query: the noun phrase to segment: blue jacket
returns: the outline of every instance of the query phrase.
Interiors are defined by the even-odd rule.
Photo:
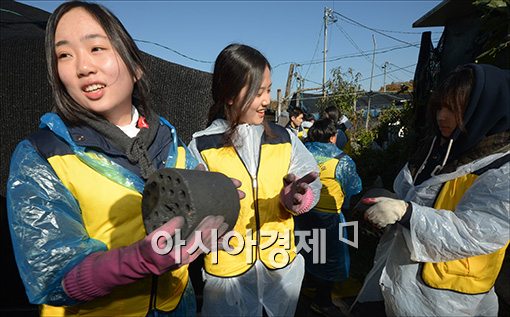
[[[143,192],[144,182],[139,173],[139,168],[128,161],[125,155],[108,143],[104,137],[89,127],[67,127],[58,115],[50,112],[42,116],[39,131],[19,143],[12,157],[7,188],[7,203],[9,222],[16,260],[30,302],[38,304],[61,305],[73,305],[77,303],[67,296],[61,285],[65,274],[92,252],[108,250],[104,242],[90,237],[84,225],[80,203],[57,175],[47,159],[51,157],[72,154],[96,172],[114,182],[139,193]],[[195,168],[197,161],[178,138],[174,127],[164,119],[160,117],[160,125],[154,141],[147,150],[155,168],[174,167],[177,160],[178,147],[184,148],[186,155],[186,168]],[[81,177],[81,175],[71,175],[71,177]]]
[[[340,184],[345,196],[343,207],[348,206],[349,204],[350,197],[360,192],[362,188],[362,183],[360,178],[357,173],[354,161],[334,144],[330,143],[316,142],[306,142],[305,145],[307,149],[311,152],[318,164],[324,163],[324,162],[333,158],[339,158],[339,162],[335,171],[335,178]]]

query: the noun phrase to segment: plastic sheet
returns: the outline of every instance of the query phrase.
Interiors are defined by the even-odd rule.
[[[237,127],[237,131],[239,135],[238,142],[235,142],[236,149],[253,179],[256,175],[257,170],[261,137],[263,133],[264,129],[262,125],[256,125],[242,124]],[[288,173],[293,173],[299,178],[313,171],[319,172],[317,165],[313,157],[306,149],[301,141],[294,134],[289,133],[291,140],[292,148],[291,163],[289,167]],[[217,119],[206,130],[195,133],[193,136],[195,138],[201,135],[207,135],[223,133],[228,129],[228,124],[225,120]],[[317,203],[320,195],[320,190],[322,186],[319,179],[317,179],[309,185],[314,194],[313,206]],[[201,163],[207,166],[203,161],[199,152],[196,147],[194,138],[189,146],[193,154],[198,158]]]
[[[216,277],[203,272],[203,277],[205,282],[204,293],[204,303],[202,309],[202,316],[262,316],[262,307],[264,306],[268,316],[293,316],[298,302],[300,289],[304,274],[304,258],[298,254],[291,265],[279,270],[269,270],[258,260],[247,272],[240,276],[228,278]]]
[[[47,161],[37,152],[29,141],[25,140],[18,145],[11,159],[10,174],[7,186],[7,208],[16,261],[30,302],[36,304],[46,304],[58,306],[75,304],[76,302],[67,296],[61,286],[61,281],[67,272],[91,253],[108,249],[105,244],[89,237],[83,224],[79,204],[71,193],[63,184]],[[141,192],[144,186],[143,179],[114,162],[104,155],[77,145],[72,138],[62,120],[54,113],[47,113],[41,119],[41,128],[47,128],[67,142],[77,157],[83,162],[99,173],[119,184]],[[178,140],[174,128],[163,118],[162,123],[168,125],[173,134],[173,142],[168,155],[167,165],[175,164]],[[186,166],[194,167],[197,162],[186,148],[187,153]]]
[[[22,141],[15,150],[11,162],[10,175],[7,187],[7,200],[8,214],[15,256],[22,279],[30,302],[35,304],[70,305],[76,303],[66,295],[60,284],[63,277],[70,269],[80,262],[89,254],[93,252],[106,250],[106,246],[102,242],[89,238],[83,225],[80,210],[77,202],[53,171],[47,162],[39,155],[28,141]]]
[[[361,180],[358,175],[356,170],[356,166],[353,160],[348,156],[344,154],[339,160],[335,173],[335,178],[341,183],[344,194],[347,199],[361,191]],[[310,151],[315,159],[319,164],[331,159],[331,158],[336,157],[342,153],[342,152],[335,144],[319,142],[308,142],[304,144],[309,151]]]
[[[420,278],[422,262],[439,262],[495,252],[505,246],[510,238],[510,204],[508,194],[510,183],[510,164],[507,163],[498,169],[489,170],[478,177],[459,202],[454,212],[432,208],[443,183],[484,167],[509,152],[492,155],[460,167],[454,172],[435,176],[414,187],[412,181],[411,175],[406,165],[396,179],[393,187],[400,198],[412,202],[413,211],[409,230],[398,224],[389,226],[379,243],[375,257],[374,266],[366,278],[357,300],[361,302],[378,301],[384,299],[387,315],[426,315],[447,316],[498,315],[498,301],[493,287],[488,293],[472,295],[445,290],[436,289],[426,286]]]

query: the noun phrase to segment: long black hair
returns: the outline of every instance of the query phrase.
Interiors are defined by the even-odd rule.
[[[136,97],[138,108],[142,114],[147,115],[151,111],[147,104],[148,84],[145,74],[145,69],[141,59],[139,50],[131,37],[117,17],[107,9],[99,4],[80,1],[72,1],[61,4],[52,14],[47,22],[45,42],[48,77],[52,89],[56,104],[56,112],[61,116],[63,120],[71,124],[77,124],[81,122],[76,113],[86,113],[88,110],[79,105],[69,94],[60,79],[58,72],[57,58],[55,48],[55,33],[58,24],[63,15],[75,8],[81,8],[87,11],[99,24],[103,28],[114,48],[122,59],[132,77],[137,79],[134,85],[134,90],[133,95]]]
[[[234,43],[229,45],[222,50],[216,59],[214,67],[212,86],[212,97],[214,102],[209,111],[208,124],[219,118],[229,121],[230,129],[227,135],[228,143],[232,142],[234,132],[239,122],[242,115],[248,108],[257,95],[263,80],[264,72],[266,67],[271,70],[270,64],[263,54],[254,48],[243,44]],[[239,95],[244,87],[249,87],[242,100],[238,100]],[[264,122],[266,132],[270,132],[266,122]],[[232,101],[236,101],[233,105],[229,105]]]

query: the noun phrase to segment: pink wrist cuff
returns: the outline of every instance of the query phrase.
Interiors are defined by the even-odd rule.
[[[303,194],[302,202],[297,210],[295,210],[295,213],[298,215],[308,212],[311,209],[314,198],[313,191],[310,189],[312,188],[307,188],[307,189],[304,195]]]
[[[79,301],[88,301],[108,294],[111,290],[104,290],[95,285],[93,275],[98,272],[94,272],[94,265],[98,257],[102,256],[104,252],[96,252],[86,257],[81,263],[76,266],[69,272],[65,275],[63,282],[64,291],[66,292],[69,297]]]
[[[290,199],[283,194],[280,195],[280,201],[281,203],[285,208],[288,212],[295,216],[308,212],[311,209],[314,198],[314,196],[313,191],[309,188],[308,187],[304,195],[303,193],[301,204],[296,206],[292,209],[287,206],[285,198]]]

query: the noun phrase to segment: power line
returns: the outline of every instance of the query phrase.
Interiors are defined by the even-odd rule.
[[[361,49],[348,34],[342,27],[335,23],[335,26],[342,32],[349,42],[353,45],[355,49],[357,49],[359,53],[360,53],[365,57],[367,58],[370,63],[370,59],[369,59],[367,54],[364,54],[364,53]]]
[[[365,54],[352,38],[349,35],[339,24],[335,23],[335,25],[344,35],[347,39],[354,47],[356,49],[362,54],[369,63],[371,63],[371,61],[368,55],[369,54]],[[382,70],[382,68],[379,64],[375,64],[378,68]],[[393,79],[398,80],[398,79],[390,75]]]
[[[403,69],[400,69],[408,72],[412,74],[414,74],[414,72],[412,71],[410,71],[406,69],[401,68]],[[392,66],[401,67],[393,63],[389,62],[389,64],[394,65]]]
[[[322,83],[317,82],[304,77],[301,78],[304,79],[306,81],[316,84],[320,86],[322,86]]]
[[[317,52],[321,36],[323,29],[323,25],[321,22],[321,27],[317,40],[315,49],[311,60],[313,60],[314,59]],[[306,72],[304,76],[305,77],[306,77],[311,67],[311,64],[309,64]]]
[[[387,72],[387,74],[406,69],[407,68],[412,67],[417,65],[417,63],[410,65],[393,70]],[[375,75],[371,78],[379,77],[384,75],[384,73],[380,73],[382,74]],[[366,79],[361,79],[360,82],[363,81],[371,79],[369,78],[364,78]]]
[[[209,61],[201,60],[188,56],[173,49],[161,44],[154,42],[145,40],[135,39],[133,40],[137,42],[151,44],[165,49],[171,51],[180,56],[196,62],[204,63],[208,64],[212,64],[214,63],[213,61]]]
[[[382,54],[394,51],[396,50],[408,48],[413,46],[415,45],[400,45],[402,46],[397,46],[391,47],[384,49],[383,48],[376,50],[376,54]],[[331,59],[330,61],[340,60],[342,59],[355,57],[359,57],[366,56],[366,55],[368,51],[363,51],[359,53],[361,54],[356,54],[354,53],[337,57]]]
[[[367,26],[358,22],[343,15],[335,11],[332,12],[337,15],[343,19],[351,22],[359,26],[370,30],[384,36],[394,40],[402,43],[407,44],[414,46],[419,47],[419,45],[415,45],[397,38],[390,35],[385,34],[385,33],[373,28]]]
[[[402,45],[383,48],[376,50],[376,54],[382,54],[401,49],[409,48],[415,46],[411,44],[409,45]],[[361,51],[363,52],[360,54],[356,53],[352,53],[335,57],[326,60],[329,62],[350,58],[361,57],[365,55],[365,51]],[[305,65],[314,64],[318,64],[323,62],[322,58],[321,60],[314,60],[306,62],[299,62],[301,63],[294,62],[288,61],[290,62],[283,62],[276,65],[272,67],[273,69],[284,65],[295,64]]]
[[[386,33],[390,33],[407,34],[416,34],[420,35],[423,33],[421,32],[402,31],[387,30],[375,28],[372,29],[375,30]],[[359,26],[359,25],[346,19],[345,22],[347,23],[355,26]],[[436,34],[443,33],[441,32],[432,32],[430,33]]]

